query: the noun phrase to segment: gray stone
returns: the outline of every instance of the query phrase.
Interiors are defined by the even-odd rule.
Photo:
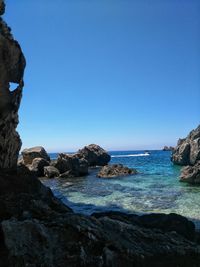
[[[190,132],[187,137],[183,139],[179,139],[177,145],[172,156],[172,160],[175,164],[184,165],[189,165],[182,169],[180,177],[180,181],[189,183],[194,184],[200,184],[200,163],[199,165],[200,159],[200,124],[198,127]]]
[[[174,153],[172,157],[173,157],[173,160],[174,164],[181,165],[185,165],[190,164],[190,143],[186,142],[184,143],[183,143],[177,148],[176,148]]]
[[[91,144],[91,145],[86,146],[82,149],[79,150],[77,154],[78,154],[79,158],[83,158],[88,161],[89,166],[102,166],[107,165],[111,158],[109,154],[102,148],[99,146],[95,144]]]
[[[200,160],[200,139],[198,136],[198,138],[193,140],[193,142],[191,142],[190,147],[190,164],[193,165],[199,160]]]
[[[32,161],[36,158],[42,158],[46,160],[46,161],[50,161],[50,158],[47,153],[45,149],[41,146],[36,146],[38,147],[34,147],[26,149],[23,150],[22,153],[23,158],[24,162],[25,165],[32,164]]]
[[[53,166],[47,166],[45,167],[44,168],[44,175],[49,178],[52,178],[59,177],[60,173],[58,169]]]
[[[126,176],[130,175],[137,174],[137,171],[135,169],[131,169],[127,167],[122,165],[123,164],[115,164],[111,165],[107,165],[101,168],[102,169],[98,172],[97,176],[103,178],[113,178],[122,176]]]
[[[174,164],[183,165],[194,165],[199,159],[200,161],[200,124],[198,127],[190,132],[187,137],[183,139],[179,139],[176,147],[173,152],[172,158],[172,162],[173,160]]]
[[[180,181],[182,182],[186,182],[192,184],[200,184],[200,161],[199,161],[193,166],[187,166],[182,168],[180,177]]]
[[[63,178],[76,177],[83,176],[88,174],[88,162],[84,159],[79,159],[78,155],[76,154],[67,154],[61,153],[63,154],[59,154],[58,158],[53,164],[53,166],[57,168],[60,172],[60,177]]]

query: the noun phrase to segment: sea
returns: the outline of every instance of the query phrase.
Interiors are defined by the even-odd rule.
[[[171,161],[171,151],[150,150],[148,154],[143,151],[112,151],[108,153],[112,156],[110,164],[120,163],[128,167],[137,169],[138,174],[124,177],[112,178],[98,178],[97,175],[99,168],[91,168],[88,175],[83,177],[63,179],[50,179],[42,178],[42,182],[47,186],[51,188],[54,194],[62,201],[74,210],[75,212],[89,215],[95,212],[111,211],[119,211],[129,213],[141,214],[152,213],[176,213],[184,216],[194,221],[198,229],[200,228],[200,187],[189,185],[185,183],[179,182],[180,166],[175,166]],[[49,155],[54,160],[57,156],[56,152]]]

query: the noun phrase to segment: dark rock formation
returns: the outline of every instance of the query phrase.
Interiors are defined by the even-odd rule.
[[[194,165],[199,159],[200,161],[200,124],[196,129],[192,130],[187,137],[183,139],[179,139],[176,148],[175,147],[172,157],[172,162],[173,160],[174,164],[183,165]]]
[[[97,175],[98,177],[105,178],[112,178],[117,177],[130,175],[137,174],[137,171],[135,169],[131,169],[122,165],[123,164],[115,164],[111,165],[107,165],[101,168],[101,169]]]
[[[36,158],[41,158],[47,161],[50,161],[50,157],[48,155],[46,151],[43,147],[39,146],[35,147],[33,147],[28,149],[24,149],[22,152],[22,154],[23,160],[25,165],[32,164],[32,161]]]
[[[54,178],[59,177],[60,173],[58,169],[53,166],[46,166],[48,167],[44,167],[44,176],[48,177],[49,178]]]
[[[166,151],[174,151],[174,147],[170,146],[163,146],[165,147],[161,150]]]
[[[46,160],[42,158],[34,158],[31,165],[27,165],[27,166],[31,172],[32,172],[38,177],[43,177],[44,175],[44,168],[45,166],[49,166],[49,162]]]
[[[18,123],[18,111],[22,95],[23,83],[23,76],[25,65],[25,60],[20,47],[18,43],[14,39],[11,33],[10,29],[0,16],[0,170],[16,170],[17,166],[18,153],[21,147],[21,141],[19,136],[16,130]],[[0,3],[0,15],[3,15],[5,8],[4,2],[1,0]],[[10,87],[10,82],[18,84],[15,90],[11,92],[9,89]]]
[[[189,166],[183,168],[180,177],[180,181],[185,182],[187,182],[193,184],[200,184],[200,163],[199,165],[200,159],[200,124],[196,129],[192,130],[187,137],[183,139],[179,139],[177,146],[174,151],[174,152],[172,156],[172,160],[175,164],[182,165],[187,165]]]
[[[88,162],[89,166],[102,166],[107,165],[111,158],[110,156],[104,149],[97,145],[93,144],[86,146],[78,151],[79,157],[82,158],[86,159]]]
[[[180,181],[182,182],[186,182],[192,184],[200,184],[200,161],[199,161],[193,166],[187,166],[183,168],[182,168],[180,177]]]
[[[61,175],[59,176],[62,178],[66,178],[83,176],[88,174],[88,162],[84,159],[80,159],[77,154],[65,154],[61,153],[60,155],[59,153],[58,159],[54,162],[53,166],[57,168],[59,171]]]

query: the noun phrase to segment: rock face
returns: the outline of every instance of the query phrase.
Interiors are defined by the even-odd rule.
[[[92,145],[85,146],[82,150],[81,148],[78,152],[80,158],[83,158],[88,161],[89,166],[102,166],[107,165],[111,158],[110,156],[104,149],[99,146],[95,144],[90,144]]]
[[[174,151],[173,155],[172,156],[172,160],[174,164],[183,165],[189,165],[181,170],[180,181],[185,182],[187,182],[193,184],[200,184],[200,163],[199,165],[200,159],[200,124],[196,129],[192,130],[189,134],[185,139],[179,139],[177,146]]]
[[[80,159],[77,154],[65,154],[61,153],[58,158],[53,164],[53,166],[57,168],[59,170],[61,179],[62,178],[67,178],[83,176],[88,174],[88,162],[84,159]]]
[[[46,151],[43,147],[39,146],[35,147],[33,147],[28,149],[24,149],[22,152],[22,154],[23,160],[25,165],[32,164],[33,160],[36,158],[41,158],[47,161],[50,161],[50,157],[48,155]]]
[[[176,147],[172,156],[172,160],[175,164],[182,165],[194,165],[199,159],[200,161],[200,124],[196,129],[192,130],[187,137],[183,139],[179,139],[178,143]]]
[[[123,164],[114,164],[112,165],[107,165],[103,167],[102,167],[97,176],[103,178],[112,178],[117,177],[130,175],[137,174],[137,171],[135,169],[131,169],[122,165]]]
[[[199,161],[193,166],[187,166],[185,167],[181,170],[180,181],[185,182],[192,184],[200,184],[200,161]]]
[[[16,130],[18,123],[18,111],[22,95],[23,83],[23,76],[25,65],[25,60],[23,54],[19,45],[14,39],[11,33],[10,29],[0,16],[0,169],[1,170],[16,170],[19,151],[21,147],[21,141],[19,136]],[[5,3],[1,0],[0,3],[0,15],[3,15],[5,10]],[[13,92],[9,90],[11,82],[18,84]]]

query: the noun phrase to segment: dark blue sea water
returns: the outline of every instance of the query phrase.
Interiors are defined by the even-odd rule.
[[[191,186],[184,183],[180,183],[178,179],[181,167],[173,165],[170,160],[171,152],[167,151],[150,151],[150,155],[144,155],[144,151],[117,151],[109,153],[112,157],[111,163],[121,163],[127,166],[138,170],[139,174],[126,177],[108,179],[98,178],[96,176],[98,168],[91,169],[88,176],[79,178],[63,179],[42,179],[43,182],[53,190],[54,194],[58,197],[75,211],[81,213],[90,214],[98,211],[113,210],[140,213],[149,212],[162,212],[167,213],[174,212],[196,220],[200,220],[199,204],[200,202],[200,187]],[[51,154],[51,158],[56,158],[57,154]]]

